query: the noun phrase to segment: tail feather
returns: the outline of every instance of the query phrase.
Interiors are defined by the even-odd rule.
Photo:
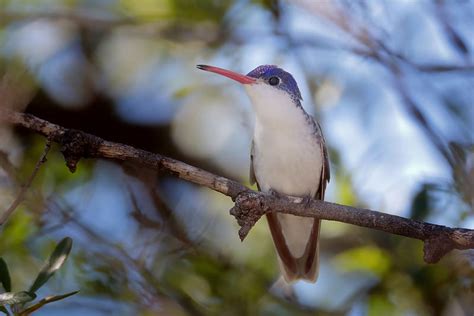
[[[290,282],[300,279],[304,279],[311,282],[315,282],[317,280],[319,269],[319,242],[320,220],[315,219],[310,232],[308,239],[303,241],[306,245],[303,254],[296,258],[289,247],[289,242],[285,237],[283,230],[282,223],[276,214],[267,214],[267,219],[269,226],[277,252],[282,273],[285,281]]]

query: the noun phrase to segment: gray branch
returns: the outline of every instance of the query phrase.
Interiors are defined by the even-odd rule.
[[[266,213],[279,212],[302,216],[342,222],[424,241],[424,260],[429,263],[434,263],[440,260],[445,254],[454,249],[474,249],[474,230],[459,228],[451,228],[366,209],[343,205],[317,200],[304,201],[300,198],[285,196],[279,197],[261,192],[254,191],[237,182],[211,173],[177,160],[122,144],[108,141],[93,135],[78,130],[68,129],[41,119],[29,114],[14,112],[0,109],[0,121],[23,127],[47,137],[50,141],[59,143],[67,165],[70,171],[74,172],[80,159],[85,158],[102,158],[119,161],[129,161],[150,169],[166,171],[182,179],[211,189],[231,197],[235,204],[230,213],[235,216],[240,226],[239,236],[243,240],[256,222]]]

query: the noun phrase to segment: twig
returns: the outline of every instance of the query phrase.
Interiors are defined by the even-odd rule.
[[[458,65],[452,65],[430,64],[419,64],[411,63],[411,65],[421,71],[426,72],[474,72],[474,65],[472,64]]]
[[[25,195],[33,180],[37,174],[42,164],[43,164],[47,161],[46,157],[50,149],[51,145],[51,140],[47,139],[44,150],[40,158],[37,162],[33,171],[30,176],[27,180],[25,184],[21,187],[20,191],[15,199],[10,206],[0,217],[0,226],[2,226],[7,220],[15,210],[18,206],[24,199]]]
[[[5,152],[0,150],[0,168],[4,170],[9,178],[14,182],[18,182],[17,170],[16,169],[14,165],[10,162],[8,158],[8,154]]]
[[[40,300],[40,301],[33,305],[25,309],[18,313],[19,316],[27,316],[31,314],[41,308],[45,305],[53,302],[61,300],[76,294],[80,292],[78,291],[75,291],[61,295],[48,296]]]
[[[280,212],[309,217],[317,217],[321,219],[337,221],[369,228],[424,241],[424,258],[426,262],[432,263],[436,262],[447,253],[454,249],[474,249],[474,230],[459,228],[450,228],[370,210],[321,201],[313,200],[307,203],[302,203],[301,198],[287,197],[277,197],[264,193],[251,190],[237,182],[211,173],[177,160],[157,154],[152,153],[123,144],[111,142],[81,131],[68,129],[38,118],[32,115],[4,110],[0,110],[0,118],[10,123],[24,127],[47,137],[52,141],[59,143],[69,169],[73,172],[81,158],[104,158],[121,161],[129,161],[154,170],[165,170],[187,181],[204,186],[231,197],[236,203],[231,212],[236,218],[241,228],[239,235],[243,239],[259,218],[264,214],[272,212]]]
[[[142,213],[138,205],[138,202],[131,187],[129,187],[130,197],[133,207],[131,214],[138,222],[146,227],[165,228],[175,237],[184,244],[189,245],[193,244],[193,241],[189,239],[182,224],[175,218],[175,215],[172,210],[162,198],[156,188],[156,182],[157,172],[151,173],[147,170],[144,170],[136,165],[127,164],[122,167],[128,175],[140,180],[145,187],[149,197],[150,197],[156,212],[158,213],[163,222],[157,222],[146,215],[147,214]]]

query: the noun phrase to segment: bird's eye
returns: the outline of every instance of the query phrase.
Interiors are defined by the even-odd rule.
[[[270,85],[275,86],[279,84],[280,83],[280,79],[277,77],[273,77],[269,78],[269,81],[268,81]]]

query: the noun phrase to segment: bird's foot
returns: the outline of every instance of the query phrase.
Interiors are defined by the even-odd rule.
[[[268,192],[271,195],[276,198],[283,199],[281,198],[286,198],[286,195],[282,194],[278,192],[273,189],[269,189]]]
[[[301,204],[305,205],[304,206],[304,208],[309,208],[311,205],[312,198],[309,196],[304,196],[301,201]]]

